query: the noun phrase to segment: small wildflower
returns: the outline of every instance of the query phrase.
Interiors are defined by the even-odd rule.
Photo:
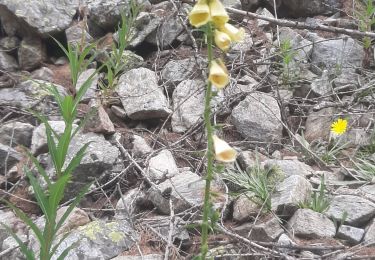
[[[217,27],[221,27],[222,26],[227,22],[229,21],[229,17],[227,13],[223,4],[218,0],[210,0],[209,5],[211,17],[213,22]]]
[[[209,74],[209,80],[216,88],[221,89],[225,87],[228,84],[229,80],[228,73],[226,68],[222,61],[219,58],[217,61],[213,60],[210,65]]]
[[[190,24],[194,26],[195,27],[200,27],[204,25],[210,21],[210,9],[207,3],[207,0],[199,0],[192,10],[189,14],[189,18]]]
[[[331,131],[334,135],[338,136],[342,135],[347,131],[347,127],[348,121],[345,119],[343,119],[339,118],[338,120],[332,123],[331,127]]]
[[[215,135],[212,136],[213,140],[215,153],[215,157],[218,161],[226,163],[234,162],[236,160],[237,152],[226,142]]]
[[[215,30],[214,36],[214,40],[217,47],[221,49],[223,51],[227,51],[229,48],[231,43],[231,39],[229,35],[225,33],[218,30]]]
[[[243,28],[239,28],[239,29],[232,25],[228,23],[225,23],[221,28],[220,26],[220,31],[224,32],[225,33],[230,37],[233,42],[238,42],[242,41],[244,37],[245,31]]]

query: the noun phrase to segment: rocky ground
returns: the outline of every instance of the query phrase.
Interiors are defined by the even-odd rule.
[[[216,95],[212,107],[215,112],[213,121],[221,125],[220,135],[240,153],[237,162],[216,175],[213,190],[216,195],[214,205],[220,214],[217,229],[210,235],[210,255],[222,259],[375,259],[375,207],[374,70],[372,47],[364,48],[363,37],[349,30],[357,30],[364,10],[363,1],[315,0],[242,0],[225,0],[233,22],[246,29],[245,41],[234,45],[228,53],[217,53],[225,59],[231,78],[230,85]],[[106,71],[95,77],[80,107],[80,117],[94,107],[98,111],[74,140],[68,155],[73,156],[84,143],[92,141],[65,194],[65,202],[57,214],[61,214],[82,185],[95,179],[95,184],[69,218],[61,233],[70,232],[60,251],[77,241],[79,242],[66,259],[190,259],[199,252],[200,239],[198,226],[201,214],[205,168],[205,140],[202,120],[204,93],[205,48],[200,33],[192,30],[188,24],[187,15],[192,3],[175,1],[141,0],[143,6],[123,61],[125,66],[114,89],[100,89]],[[62,94],[75,93],[71,83],[67,60],[50,35],[65,44],[79,41],[96,42],[95,59],[80,76],[78,86],[101,64],[118,37],[116,32],[121,10],[129,7],[128,2],[119,0],[69,1],[52,0],[38,1],[0,0],[0,196],[9,200],[33,218],[38,226],[44,226],[44,219],[29,187],[23,169],[29,163],[21,147],[28,147],[49,173],[53,175],[51,161],[48,155],[45,128],[30,112],[30,108],[46,114],[54,130],[60,134],[64,128],[53,99],[40,85],[54,83]],[[257,169],[274,181],[269,193],[270,210],[265,210],[265,204],[255,200],[253,191],[236,186],[225,178],[226,174],[246,177],[245,169]],[[30,248],[39,248],[35,238],[13,212],[3,206],[0,212],[0,219],[26,240]],[[0,227],[0,259],[23,259],[15,241]],[[348,132],[335,140],[330,132],[332,122],[340,118],[348,120]],[[301,207],[322,190],[321,201],[328,201],[329,207],[321,212],[315,207]],[[304,23],[298,29],[284,26],[271,18],[276,17]],[[241,10],[259,14],[261,19],[253,19]],[[324,25],[326,30],[312,30]],[[321,175],[325,180],[323,190]]]

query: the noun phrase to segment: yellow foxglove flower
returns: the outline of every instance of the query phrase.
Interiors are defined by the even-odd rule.
[[[231,39],[229,35],[225,33],[218,30],[215,30],[214,36],[214,40],[217,47],[221,49],[223,51],[227,51],[229,48],[231,43]]]
[[[334,135],[338,136],[342,135],[346,132],[347,128],[348,121],[344,119],[339,118],[338,120],[332,123],[331,127],[331,131]]]
[[[216,160],[226,163],[233,162],[236,160],[237,152],[226,142],[215,135],[213,137],[214,151],[215,149],[215,156]]]
[[[232,41],[237,42],[238,42],[242,41],[244,37],[245,31],[243,28],[239,28],[239,29],[232,25],[231,24],[225,23],[224,26],[220,27],[220,31],[224,32],[225,33],[230,37]]]
[[[227,22],[228,22],[229,18],[224,6],[220,1],[221,0],[210,0],[209,5],[211,17],[212,20],[217,27],[219,27],[223,25]]]
[[[189,18],[190,24],[194,26],[195,27],[199,27],[204,25],[210,21],[210,10],[206,0],[199,0],[193,8],[191,12],[189,14]]]
[[[228,84],[229,80],[228,74],[227,70],[225,66],[221,60],[216,60],[218,61],[213,60],[210,65],[209,74],[209,80],[213,85],[219,89],[221,89],[225,87]]]

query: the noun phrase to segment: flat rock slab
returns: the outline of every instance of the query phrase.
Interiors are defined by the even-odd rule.
[[[358,196],[348,195],[340,195],[334,197],[331,202],[328,210],[325,214],[329,217],[334,219],[337,221],[341,221],[345,212],[347,213],[347,217],[344,219],[344,223],[353,226],[360,226],[365,224],[375,216],[375,204],[368,200]]]
[[[298,237],[312,239],[327,237],[334,237],[336,233],[336,228],[333,222],[329,218],[322,214],[309,209],[298,209],[288,223],[288,230],[296,236]]]
[[[294,175],[298,175],[304,177],[310,177],[314,174],[314,170],[308,165],[304,163],[297,160],[267,160],[263,162],[265,167],[266,168],[270,168],[274,166],[278,167],[284,174],[287,177]]]

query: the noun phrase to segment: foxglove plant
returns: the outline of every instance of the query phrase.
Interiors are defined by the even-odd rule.
[[[229,75],[224,63],[221,59],[214,59],[213,49],[215,45],[224,52],[229,50],[232,42],[237,42],[242,40],[244,35],[244,28],[238,29],[234,26],[228,23],[229,17],[222,3],[218,0],[199,0],[195,5],[189,15],[189,20],[191,25],[197,28],[201,28],[204,32],[207,40],[208,66],[208,78],[205,97],[204,119],[207,136],[207,167],[205,189],[204,194],[203,217],[202,223],[201,246],[201,252],[200,259],[205,259],[208,252],[208,241],[209,219],[212,215],[211,204],[211,196],[210,189],[214,171],[214,159],[220,162],[226,163],[235,162],[237,152],[223,140],[214,134],[214,127],[211,122],[211,117],[212,113],[210,104],[213,96],[213,86],[220,90],[224,88],[229,82]]]

